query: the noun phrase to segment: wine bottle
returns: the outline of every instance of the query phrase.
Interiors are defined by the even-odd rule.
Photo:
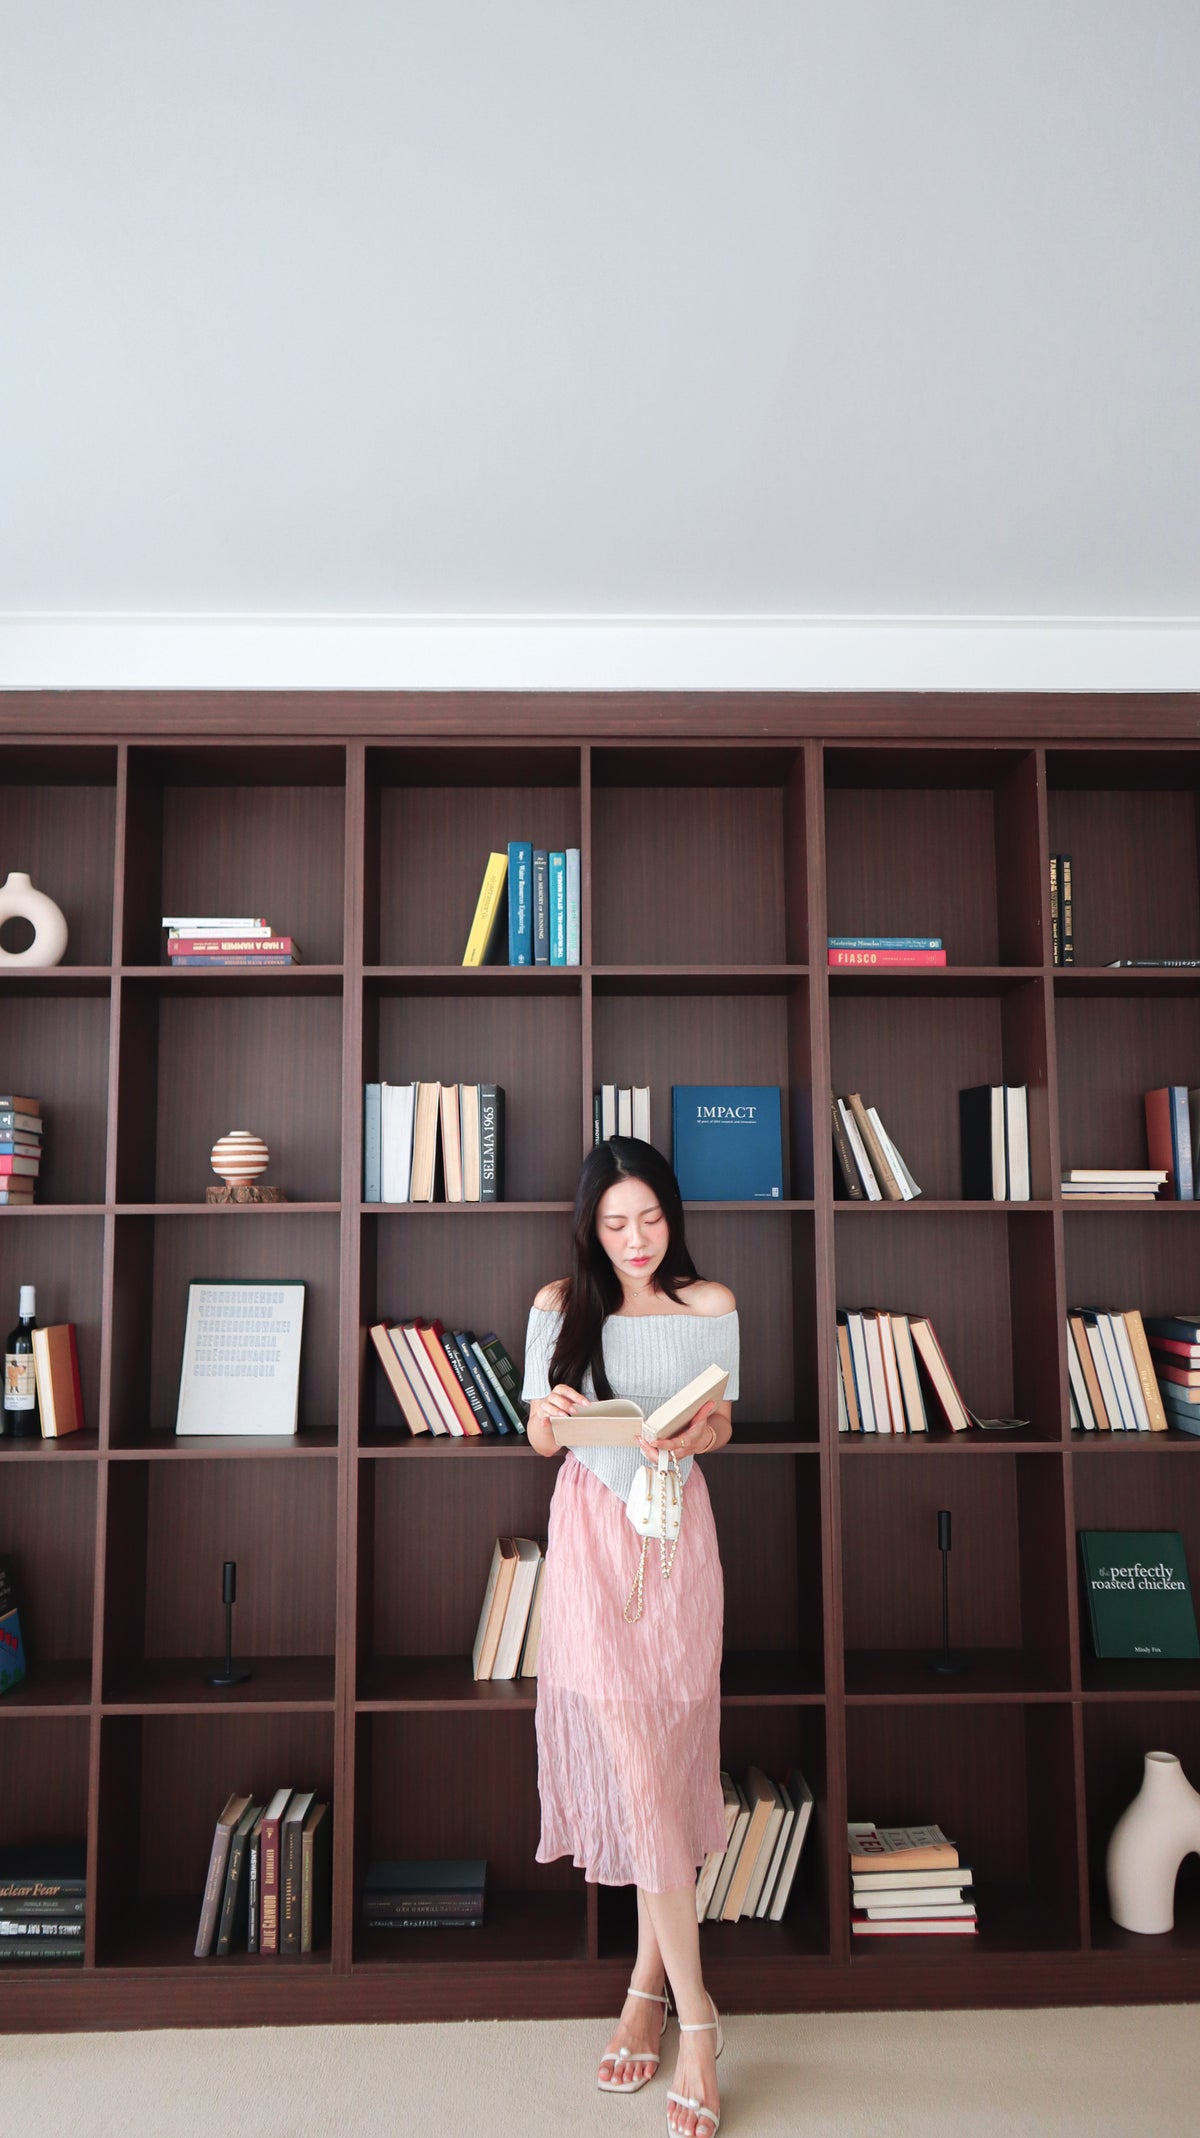
[[[18,1323],[6,1340],[2,1430],[14,1438],[31,1438],[39,1436],[40,1428],[32,1338],[36,1312],[35,1286],[23,1284],[20,1288]]]

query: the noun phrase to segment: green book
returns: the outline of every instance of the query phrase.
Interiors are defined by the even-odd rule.
[[[1183,1540],[1179,1532],[1079,1531],[1082,1572],[1091,1625],[1093,1648],[1096,1658],[1172,1659],[1200,1657],[1200,1650]]]

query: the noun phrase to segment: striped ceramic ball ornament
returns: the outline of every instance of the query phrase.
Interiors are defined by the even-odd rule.
[[[244,1130],[235,1130],[220,1138],[213,1147],[211,1154],[212,1170],[229,1186],[243,1185],[252,1181],[264,1172],[269,1162],[269,1151],[264,1139]]]

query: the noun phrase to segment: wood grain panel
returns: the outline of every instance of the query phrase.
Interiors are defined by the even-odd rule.
[[[12,1464],[5,1474],[0,1529],[0,1555],[11,1574],[20,1616],[29,1677],[35,1679],[41,1662],[86,1659],[91,1655],[94,1592],[96,1507],[96,1468],[94,1463],[55,1461],[56,1450],[47,1448],[45,1461]]]
[[[152,1322],[144,1335],[150,1342],[150,1416],[137,1424],[155,1431],[174,1432],[189,1281],[195,1280],[302,1280],[306,1287],[300,1378],[300,1429],[332,1426],[338,1416],[338,1219],[316,1215],[278,1216],[235,1211],[212,1217],[155,1219]],[[118,1418],[118,1400],[114,1393],[114,1428]]]
[[[225,1559],[237,1561],[237,1600],[233,1614],[237,1652],[249,1655],[332,1655],[334,1645],[336,1484],[334,1467],[327,1463],[225,1463],[215,1460],[193,1465],[149,1464],[144,1649],[145,1657],[192,1656],[204,1658],[221,1653],[225,1631],[220,1580]],[[119,1558],[113,1573],[120,1580]]]
[[[543,1866],[534,1862],[540,1826],[533,1713],[491,1710],[443,1717],[418,1715],[361,1719],[357,1761],[369,1779],[369,1803],[364,1816],[362,1868],[378,1857],[485,1857],[489,1892],[542,1893],[578,1889],[582,1927],[582,1879],[567,1858]]]
[[[579,787],[482,784],[478,786],[387,786],[380,792],[379,957],[382,964],[460,964],[490,852],[506,850],[510,841],[522,838],[547,851],[580,845]],[[500,943],[498,963],[507,964],[507,936]]]
[[[1121,1214],[1067,1212],[1064,1222],[1067,1304],[1121,1309],[1136,1305],[1144,1315],[1190,1314],[1200,1295],[1200,1236],[1192,1211],[1185,1207],[1166,1215],[1152,1206],[1143,1211],[1134,1206]]]
[[[1043,878],[1048,867],[1039,828],[1038,758],[1031,750],[996,784],[994,804],[998,910],[999,958],[1004,964],[1043,964],[1051,954],[1042,933]]]
[[[879,789],[830,786],[826,795],[828,931],[834,935],[941,935],[951,964],[998,964],[1000,960],[993,797],[987,790],[926,787]]]
[[[490,997],[472,1000],[456,995],[387,995],[379,1001],[378,1071],[388,1081],[435,1079],[445,1082],[495,1082],[505,1089],[505,1198],[513,1201],[572,1200],[580,1166],[579,1096],[581,1072],[581,1016],[578,996]]]
[[[725,1652],[802,1651],[819,1659],[823,1648],[819,1492],[814,1463],[783,1457],[767,1457],[752,1463],[710,1462],[702,1466],[716,1525],[725,1586]]]
[[[31,1218],[0,1215],[0,1299],[3,1303],[3,1334],[15,1324],[21,1284],[33,1283],[37,1292],[37,1321],[44,1326],[70,1321],[76,1325],[85,1428],[95,1431],[98,1426],[103,1244],[103,1219],[96,1217]],[[57,1451],[46,1450],[48,1461]]]
[[[4,1090],[42,1100],[44,1146],[35,1199],[45,1203],[104,1202],[109,1020],[108,997],[70,997],[15,991],[22,983],[7,977],[0,981],[0,1081]]]
[[[1062,995],[1056,1002],[1060,1135],[1063,1166],[1144,1166],[1148,1164],[1144,1099],[1145,1091],[1173,1083],[1195,1084],[1200,1062],[1200,999]]]
[[[1114,958],[1200,957],[1200,900],[1194,774],[1157,791],[1075,791],[1053,784],[1048,798],[1052,851],[1071,854],[1075,956],[1078,965],[1102,965]]]
[[[787,955],[784,896],[784,815],[782,790],[768,787],[686,788],[596,785],[593,797],[594,956],[597,963],[783,963]]]
[[[812,1221],[802,1215],[791,1219],[766,1210],[726,1214],[709,1210],[690,1212],[687,1224],[688,1243],[700,1274],[728,1285],[737,1299],[740,1337],[740,1394],[733,1411],[735,1434],[758,1423],[795,1422],[797,1439],[817,1438],[816,1333],[814,1323],[792,1318],[792,1268],[811,1273]]]
[[[1023,1886],[1029,1879],[1029,1823],[1025,1755],[1025,1712],[1019,1705],[987,1708],[967,1703],[945,1708],[851,1708],[846,1715],[850,1818],[871,1818],[879,1825],[940,1824],[975,1873],[981,1920],[986,1918],[988,1886]]]
[[[291,1201],[338,1201],[341,1191],[341,1004],[339,999],[250,997],[159,1001],[155,1201],[203,1201],[206,1188],[217,1183],[208,1158],[217,1138],[237,1126],[264,1137],[271,1150],[266,1180],[283,1188]]]
[[[66,965],[106,965],[112,958],[112,907],[115,813],[115,785],[24,785],[5,759],[5,782],[11,814],[5,846],[10,865],[29,874],[36,889],[49,895],[62,911],[68,926]],[[9,953],[19,953],[34,939],[29,923],[10,919],[0,927],[0,942]]]
[[[0,1727],[0,1845],[5,1846],[70,1839],[82,1839],[86,1836],[89,1728],[87,1718],[23,1718]]]

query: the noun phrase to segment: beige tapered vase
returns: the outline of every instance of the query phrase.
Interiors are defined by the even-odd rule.
[[[1177,1756],[1158,1750],[1145,1754],[1143,1785],[1118,1821],[1109,1842],[1106,1864],[1111,1917],[1125,1929],[1144,1934],[1160,1934],[1173,1929],[1175,1883],[1182,1859],[1191,1851],[1200,1852],[1200,1795],[1187,1780]]]
[[[65,954],[68,938],[67,922],[61,910],[48,895],[35,889],[27,873],[11,871],[0,888],[0,924],[11,918],[26,918],[35,929],[34,940],[21,952],[8,952],[0,943],[0,965],[30,968],[49,968],[57,965]]]

